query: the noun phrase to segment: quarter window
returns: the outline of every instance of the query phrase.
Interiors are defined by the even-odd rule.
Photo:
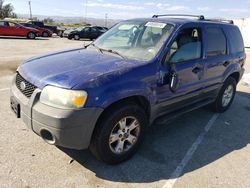
[[[9,26],[12,27],[16,27],[17,25],[17,24],[10,22],[9,21]]]
[[[208,27],[206,30],[207,49],[207,56],[210,57],[222,55],[225,55],[227,51],[227,44],[225,35],[222,29],[214,27]]]
[[[231,44],[231,53],[236,53],[243,52],[244,50],[244,44],[243,39],[241,35],[240,31],[237,27],[233,27],[229,29],[228,28],[228,32]]]

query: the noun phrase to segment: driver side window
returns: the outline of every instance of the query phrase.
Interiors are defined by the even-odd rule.
[[[10,22],[9,23],[9,27],[17,27],[17,24]]]
[[[169,51],[168,52],[165,63],[166,62],[175,63],[183,62],[184,61],[193,60],[201,58],[202,51],[201,50],[202,41],[201,40],[201,32],[199,28],[187,28],[189,29],[185,29],[180,32],[179,33],[174,41],[171,46]]]

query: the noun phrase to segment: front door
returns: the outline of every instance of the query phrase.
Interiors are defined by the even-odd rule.
[[[161,69],[159,75],[159,81],[156,93],[158,101],[159,112],[166,111],[183,107],[186,103],[195,102],[195,99],[201,94],[203,87],[204,69],[203,58],[202,33],[202,29],[198,27],[189,27],[181,30],[172,42],[168,51],[165,59],[161,66]],[[172,104],[173,108],[169,109]]]
[[[83,29],[81,33],[81,38],[85,38],[88,39],[90,35],[91,31],[91,28],[89,27],[87,27]]]

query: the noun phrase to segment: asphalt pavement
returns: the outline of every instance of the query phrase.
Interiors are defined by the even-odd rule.
[[[13,76],[10,73],[0,76],[0,187],[26,187],[65,187],[69,188],[80,187],[106,187],[110,188],[115,187],[133,187],[150,188],[154,187],[165,188],[180,188],[184,187],[197,188],[213,187],[218,188],[224,187],[231,188],[240,187],[245,188],[250,187],[250,91],[250,87],[243,85],[240,81],[235,100],[230,109],[226,112],[222,114],[217,114],[211,111],[209,106],[194,111],[186,114],[178,118],[167,124],[153,126],[148,129],[144,140],[142,146],[137,154],[131,159],[119,165],[114,166],[106,165],[96,160],[88,150],[80,151],[61,148],[49,145],[25,126],[20,119],[16,119],[9,107],[9,87]],[[246,73],[250,73],[250,67],[246,64]]]

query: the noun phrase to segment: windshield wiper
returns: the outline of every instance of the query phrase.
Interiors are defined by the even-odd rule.
[[[97,49],[103,54],[103,51],[115,54],[123,58],[123,59],[127,59],[125,57],[118,52],[111,49],[104,49],[97,46],[93,43],[90,44],[85,47],[91,46],[90,45],[95,47]]]
[[[91,45],[92,46],[93,46],[97,49],[103,54],[103,50],[97,46],[93,43],[90,43],[90,44],[86,46],[86,48]]]
[[[123,59],[127,59],[125,57],[118,52],[111,49],[105,49],[99,48],[103,51],[107,51],[107,52],[115,54],[123,58]]]

